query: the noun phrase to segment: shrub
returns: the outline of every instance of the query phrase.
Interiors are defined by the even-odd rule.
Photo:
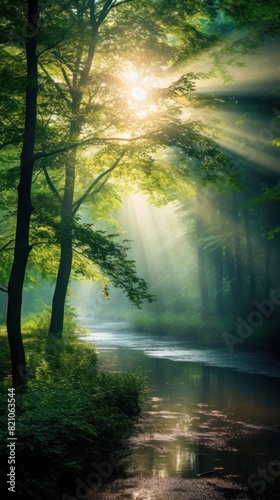
[[[82,456],[94,451],[102,442],[116,447],[131,432],[134,418],[139,415],[145,392],[146,381],[142,373],[99,373],[96,366],[97,354],[93,345],[84,343],[72,333],[57,341],[48,342],[46,330],[43,320],[38,323],[31,318],[24,326],[25,331],[29,330],[25,340],[27,353],[28,365],[31,369],[27,391],[17,390],[16,400],[17,458],[17,475],[20,481],[33,481],[36,491],[44,498],[48,498],[47,493],[42,493],[40,483],[46,488],[45,474],[49,475],[52,483],[69,469],[72,474],[83,466]],[[1,429],[0,434],[3,454],[6,450],[7,414],[0,416]],[[6,399],[8,378],[0,386],[4,401]],[[33,470],[40,465],[36,479]],[[26,472],[31,473],[27,477]]]

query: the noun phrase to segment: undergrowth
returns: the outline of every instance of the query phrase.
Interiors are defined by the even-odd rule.
[[[138,311],[130,315],[129,319],[134,330],[154,333],[159,334],[165,334],[173,336],[183,337],[188,340],[192,340],[200,342],[210,342],[214,344],[221,342],[221,334],[228,329],[232,322],[225,318],[223,319],[214,316],[210,316],[203,321],[200,314],[191,314],[187,312],[163,312],[157,315],[152,314],[145,311]]]
[[[142,373],[100,373],[96,367],[97,355],[94,346],[78,339],[76,325],[70,315],[67,317],[64,339],[47,341],[48,311],[37,320],[29,318],[24,324],[24,340],[27,358],[29,383],[27,390],[17,389],[16,394],[17,477],[28,488],[43,498],[59,498],[61,491],[60,478],[68,473],[74,477],[77,472],[86,467],[89,454],[96,456],[96,450],[101,446],[113,449],[120,445],[131,433],[135,418],[139,415],[145,395],[146,380]],[[0,431],[2,460],[6,461],[7,412],[3,411],[0,418],[1,427]],[[0,388],[3,402],[7,399],[7,390],[11,383],[11,378],[9,374],[3,380]]]
[[[160,335],[168,335],[191,341],[199,345],[218,347],[226,347],[225,337],[230,339],[230,343],[235,344],[235,339],[237,339],[237,348],[241,350],[249,345],[254,349],[263,349],[280,353],[279,325],[280,312],[278,308],[271,317],[263,317],[258,326],[250,326],[248,322],[253,309],[250,309],[236,315],[230,314],[222,316],[211,314],[203,320],[200,314],[196,314],[185,312],[174,312],[170,311],[155,315],[146,311],[138,311],[129,315],[128,319],[133,329],[139,332],[148,332]],[[240,324],[240,317],[248,325],[244,335],[239,338],[238,331]]]

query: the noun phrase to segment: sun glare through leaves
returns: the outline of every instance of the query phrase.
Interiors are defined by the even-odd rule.
[[[127,100],[129,108],[134,111],[138,119],[143,119],[152,113],[156,112],[158,110],[158,106],[153,102],[153,90],[158,87],[158,83],[155,78],[150,75],[144,75],[139,71],[132,67],[123,73],[123,82],[126,88]]]

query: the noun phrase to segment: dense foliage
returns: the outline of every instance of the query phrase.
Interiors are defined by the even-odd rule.
[[[133,419],[139,414],[145,385],[142,376],[135,374],[112,374],[98,372],[95,349],[77,340],[77,329],[65,315],[65,309],[74,279],[100,283],[106,298],[118,287],[137,308],[148,302],[144,316],[134,315],[134,323],[140,328],[179,333],[200,341],[221,342],[221,334],[240,318],[252,313],[252,304],[270,301],[274,289],[278,288],[279,222],[279,92],[272,75],[269,90],[249,90],[245,97],[228,87],[242,72],[249,55],[260,50],[269,51],[279,34],[279,12],[275,2],[218,0],[65,0],[58,2],[43,0],[3,1],[0,7],[0,155],[0,270],[1,306],[5,313],[11,359],[9,364],[7,343],[2,339],[1,368],[4,380],[1,389],[3,397],[8,386],[30,386],[17,389],[17,418],[19,469],[22,491],[30,486],[30,476],[24,477],[22,466],[26,456],[34,467],[37,461],[47,465],[47,480],[38,469],[34,487],[38,495],[52,498],[61,494],[65,470],[75,472],[84,466],[80,457],[86,447],[90,455],[105,439],[117,444],[131,431]],[[157,207],[175,201],[182,231],[178,240],[171,232],[168,236],[175,248],[169,260],[171,271],[165,263],[155,262],[158,274],[150,272],[150,267],[132,256],[135,248],[129,237],[125,240],[115,214],[128,196],[141,192]],[[53,286],[51,312],[22,325],[22,299],[28,286],[34,295],[41,279]],[[262,331],[272,348],[280,346],[275,327],[279,312],[275,307],[275,315]],[[161,240],[150,247],[146,261],[157,258]],[[206,325],[211,332],[203,333]]]
[[[97,354],[94,347],[85,343],[77,338],[78,330],[71,316],[67,315],[66,326],[67,335],[63,339],[48,341],[47,332],[49,313],[45,313],[38,319],[32,319],[24,323],[24,330],[30,370],[28,391],[17,392],[16,407],[17,437],[18,441],[17,452],[17,490],[26,495],[30,489],[41,498],[47,499],[56,498],[74,488],[74,478],[79,474],[85,475],[90,458],[101,462],[109,456],[108,450],[121,449],[131,431],[134,419],[138,416],[144,400],[145,388],[145,376],[139,373],[102,373],[96,369]],[[2,411],[1,416],[1,467],[5,471],[7,461],[6,448],[6,433],[7,411]],[[4,340],[1,335],[1,352],[5,352],[6,356],[1,357],[1,375],[6,368],[7,354],[4,348]],[[1,398],[5,400],[9,384],[7,380],[0,384]]]

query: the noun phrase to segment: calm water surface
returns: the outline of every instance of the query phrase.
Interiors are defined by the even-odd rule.
[[[145,477],[173,477],[192,478],[216,468],[216,473],[238,481],[242,485],[247,486],[249,476],[254,474],[252,490],[256,494],[250,498],[280,498],[280,468],[278,476],[277,461],[280,465],[280,400],[279,396],[280,382],[280,360],[261,353],[243,352],[230,353],[226,348],[216,349],[196,349],[193,344],[166,337],[131,332],[126,323],[103,323],[96,326],[91,318],[80,318],[89,331],[84,340],[95,344],[99,353],[101,369],[129,371],[139,367],[148,372],[151,391],[148,407],[139,425],[140,433],[132,438],[133,452],[130,458],[130,468]],[[266,469],[269,465],[274,473],[270,480],[264,479],[266,486],[264,497],[257,481],[258,470]]]

